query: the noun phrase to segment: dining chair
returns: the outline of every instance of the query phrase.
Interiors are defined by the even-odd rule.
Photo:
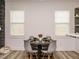
[[[30,59],[32,59],[33,55],[34,54],[35,54],[37,59],[38,59],[37,54],[37,50],[32,50],[32,48],[30,44],[30,40],[24,40],[24,44],[25,52],[27,56],[30,55]]]
[[[42,41],[46,42],[50,42],[52,40],[51,36],[45,36],[47,37],[43,37],[42,40]]]
[[[29,39],[30,41],[31,42],[39,41],[40,40],[36,37],[32,36],[31,35]]]
[[[47,53],[48,59],[50,59],[51,54],[53,58],[53,54],[56,50],[56,40],[53,40],[49,43],[48,50],[42,50],[43,56],[43,58],[41,59],[44,59],[44,57]]]

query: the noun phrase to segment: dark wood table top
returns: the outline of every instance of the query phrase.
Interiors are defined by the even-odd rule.
[[[34,41],[36,42],[31,42],[31,44],[37,44],[35,45],[41,44],[42,45],[51,43],[49,42],[38,41]]]
[[[41,45],[42,46],[42,50],[47,50],[50,42],[44,42],[38,41],[40,42],[32,42],[30,43],[33,50],[38,50],[38,45]]]

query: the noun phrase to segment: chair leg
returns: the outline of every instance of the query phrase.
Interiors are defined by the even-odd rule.
[[[32,54],[30,52],[30,59],[32,59]]]
[[[38,57],[36,53],[35,52],[36,58],[37,59],[38,59]]]
[[[25,59],[29,59],[29,55],[26,51],[25,54]]]
[[[43,54],[42,59],[44,59],[45,54]]]
[[[54,59],[54,56],[52,52],[52,59]]]
[[[48,59],[50,59],[50,54],[48,54]]]

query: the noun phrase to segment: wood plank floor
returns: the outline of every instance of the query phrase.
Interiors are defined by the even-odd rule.
[[[54,53],[54,58],[51,59],[79,59],[79,53],[77,53],[73,51],[58,51]],[[0,59],[29,59],[25,54],[25,52],[23,51],[11,51],[11,52],[5,55],[0,55]],[[46,59],[45,57],[44,59]]]

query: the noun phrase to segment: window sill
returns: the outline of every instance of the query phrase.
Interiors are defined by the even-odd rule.
[[[25,35],[11,35],[9,36],[13,39],[25,39]]]

